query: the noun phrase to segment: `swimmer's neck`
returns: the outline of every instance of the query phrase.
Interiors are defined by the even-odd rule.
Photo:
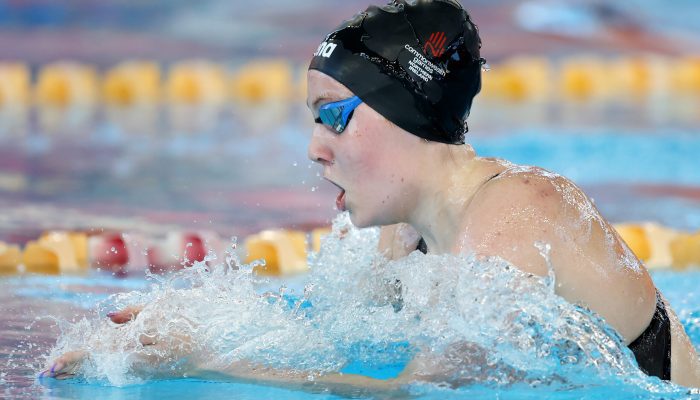
[[[483,185],[495,175],[505,170],[507,164],[500,160],[477,157],[472,150],[462,152],[452,152],[448,159],[436,160],[436,165],[423,169],[432,172],[424,176],[415,208],[409,214],[408,223],[415,228],[425,241],[429,252],[435,254],[457,254],[463,251],[464,244],[460,242],[465,230],[466,218],[470,201]],[[444,171],[445,173],[435,174],[434,171]]]

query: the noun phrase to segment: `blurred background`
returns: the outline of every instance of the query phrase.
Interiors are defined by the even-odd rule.
[[[201,0],[195,4],[178,0],[103,1],[1,0],[0,5],[0,242],[21,247],[48,231],[68,230],[88,233],[136,232],[161,238],[175,231],[208,231],[224,237],[244,236],[272,227],[306,231],[328,225],[334,214],[335,189],[320,181],[319,170],[306,159],[306,148],[313,119],[304,104],[306,63],[326,33],[346,18],[368,6],[370,1]],[[479,153],[543,167],[568,176],[585,189],[606,217],[615,222],[653,221],[667,227],[691,232],[700,228],[700,32],[700,3],[694,0],[562,1],[462,0],[479,27],[490,71],[484,73],[484,87],[471,112],[469,140]]]

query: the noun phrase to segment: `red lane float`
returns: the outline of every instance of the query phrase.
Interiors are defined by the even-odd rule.
[[[89,238],[89,245],[90,263],[93,268],[109,271],[117,275],[122,276],[126,275],[129,262],[129,252],[122,233],[104,233]]]
[[[163,273],[177,270],[194,265],[195,262],[200,262],[204,260],[210,250],[217,252],[219,244],[219,238],[215,234],[194,232],[170,232],[163,241],[153,243],[147,250],[147,262],[149,270],[153,273]]]

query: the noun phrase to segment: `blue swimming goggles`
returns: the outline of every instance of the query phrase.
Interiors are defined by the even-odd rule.
[[[350,98],[325,104],[319,108],[319,117],[315,119],[315,123],[321,123],[329,127],[338,133],[342,133],[346,128],[354,110],[363,102],[357,95]]]

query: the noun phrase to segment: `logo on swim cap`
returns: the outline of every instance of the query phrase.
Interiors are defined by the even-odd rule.
[[[425,44],[423,51],[427,56],[428,52],[429,48],[433,57],[439,57],[443,54],[445,50],[444,46],[446,41],[446,37],[444,32],[435,32],[430,35],[429,41]]]
[[[324,40],[319,46],[317,50],[314,54],[314,56],[320,56],[325,58],[329,58],[330,57],[337,46],[337,44],[333,43],[325,42]]]

